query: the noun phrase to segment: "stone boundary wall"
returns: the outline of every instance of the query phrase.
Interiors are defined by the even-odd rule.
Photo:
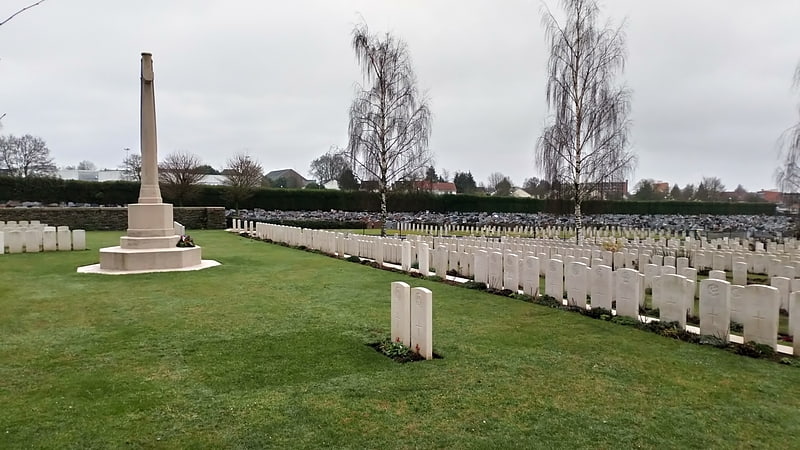
[[[123,207],[116,208],[112,207],[107,208],[66,207],[62,208],[0,208],[0,221],[5,221],[36,220],[50,225],[67,226],[71,229],[83,229],[89,231],[108,230],[119,231],[127,229],[127,208]],[[225,211],[224,207],[173,207],[174,220],[182,224],[189,230],[198,229],[226,229]]]

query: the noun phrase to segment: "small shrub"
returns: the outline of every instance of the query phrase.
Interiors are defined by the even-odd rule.
[[[617,324],[628,326],[637,326],[640,322],[636,319],[630,317],[624,316],[614,316],[610,321]]]
[[[352,255],[348,257],[345,259],[349,262],[360,263],[361,261],[361,260],[358,256]]]
[[[526,294],[512,293],[510,297],[519,300],[530,303],[533,303],[534,299],[532,296]]]
[[[729,347],[729,342],[725,339],[716,336],[708,335],[702,335],[699,339],[699,344],[704,345],[710,345],[717,348],[722,348],[724,349]]]
[[[425,276],[424,279],[429,281],[440,282],[444,281],[444,277],[443,279],[442,277],[435,275],[431,276]]]
[[[369,345],[381,353],[397,362],[404,363],[425,360],[422,356],[410,349],[400,342],[395,342],[388,339],[375,343]]]
[[[797,359],[792,358],[788,357],[784,357],[780,359],[779,363],[784,365],[795,366],[800,366]]]
[[[755,341],[749,341],[735,346],[734,351],[737,354],[754,358],[768,358],[774,356],[775,350],[771,347],[767,345],[754,342]]]
[[[559,308],[563,306],[562,302],[558,300],[551,296],[544,294],[546,295],[542,295],[534,300],[534,303],[541,305],[546,306],[553,308]]]
[[[652,295],[652,288],[645,288],[645,295]]]
[[[611,311],[603,308],[599,308],[585,309],[581,309],[580,312],[582,315],[596,319],[601,319],[606,320],[608,319],[603,319],[603,316],[610,316],[612,315]]]
[[[481,290],[485,290],[488,288],[487,287],[486,283],[481,282],[469,281],[468,281],[464,283],[463,282],[462,286],[468,289]]]
[[[731,321],[730,324],[730,331],[736,333],[742,333],[743,331],[743,324],[737,322]]]

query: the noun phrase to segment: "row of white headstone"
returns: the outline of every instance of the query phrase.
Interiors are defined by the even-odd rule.
[[[701,331],[727,338],[730,320],[742,323],[745,329],[744,338],[776,347],[777,343],[778,314],[784,297],[786,309],[790,311],[791,332],[800,333],[800,309],[792,302],[800,293],[793,292],[793,286],[732,285],[724,280],[725,272],[711,272],[711,279],[696,285],[697,269],[683,265],[679,274],[675,266],[646,265],[644,274],[626,266],[614,270],[613,265],[606,265],[609,253],[594,249],[569,249],[584,256],[564,256],[554,253],[550,259],[547,253],[568,250],[563,247],[537,248],[548,252],[518,254],[509,252],[508,248],[521,248],[485,240],[486,247],[476,248],[444,239],[433,240],[439,245],[431,251],[427,242],[365,236],[347,236],[342,233],[256,223],[256,234],[260,237],[295,245],[302,245],[342,256],[346,254],[398,264],[403,271],[410,271],[414,261],[418,262],[420,273],[429,275],[432,268],[443,275],[451,267],[463,275],[485,283],[492,289],[522,290],[525,294],[538,295],[540,275],[545,276],[545,294],[561,299],[580,307],[587,307],[587,294],[591,299],[591,306],[611,309],[612,301],[616,303],[616,314],[639,318],[639,307],[644,305],[645,289],[652,288],[654,306],[663,309],[662,320],[676,321],[685,326],[687,312],[696,315],[694,300],[699,287]],[[676,258],[676,262],[686,262],[689,258]],[[599,251],[603,258],[591,258],[587,256],[597,256]],[[449,250],[446,242],[458,250]]]
[[[59,251],[86,250],[86,236],[84,230],[71,230],[66,226],[53,227],[44,225],[41,229],[37,228],[6,227],[4,231],[0,231],[0,254],[6,253],[33,253],[45,251]]]
[[[433,347],[432,298],[432,292],[426,288],[418,287],[412,288],[406,282],[391,282],[391,341],[401,343],[428,360],[433,359]]]

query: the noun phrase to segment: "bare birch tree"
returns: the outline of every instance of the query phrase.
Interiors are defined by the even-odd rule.
[[[142,158],[139,152],[129,153],[130,148],[126,148],[125,150],[127,154],[121,166],[125,179],[130,181],[141,182]]]
[[[373,180],[377,182],[381,206],[381,236],[386,234],[387,194],[391,183],[415,175],[423,168],[431,164],[432,158],[428,145],[431,122],[431,115],[427,100],[418,90],[415,75],[405,42],[388,33],[381,36],[369,34],[366,24],[354,27],[352,43],[366,86],[360,86],[350,109],[348,152],[351,166],[361,180]]]
[[[175,202],[181,207],[185,202],[190,200],[197,195],[198,185],[204,175],[200,169],[201,161],[196,155],[186,152],[178,152],[169,153],[159,164],[159,182],[161,186],[161,190],[167,198]]]
[[[597,24],[599,9],[594,0],[561,0],[566,17],[561,24],[548,8],[543,10],[542,19],[550,52],[547,67],[546,96],[552,123],[544,129],[536,145],[536,164],[544,173],[546,179],[569,185],[574,203],[575,222],[577,230],[576,241],[580,243],[583,237],[581,231],[582,223],[581,204],[601,183],[622,180],[632,170],[635,163],[635,155],[628,150],[628,137],[630,101],[631,91],[616,82],[616,77],[623,71],[625,62],[625,41],[622,27],[614,28],[607,26],[601,29]]]
[[[798,123],[786,130],[782,135],[779,142],[781,165],[776,171],[775,175],[775,179],[782,192],[791,193],[795,193],[800,191],[800,118],[799,116]],[[800,91],[800,62],[795,69],[792,85],[794,89]],[[800,117],[800,105],[798,105],[798,114]]]

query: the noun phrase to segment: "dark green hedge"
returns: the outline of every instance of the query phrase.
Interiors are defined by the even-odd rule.
[[[0,203],[10,200],[25,201],[38,201],[46,204],[72,201],[78,203],[93,203],[111,205],[123,205],[137,202],[140,184],[132,182],[92,182],[46,178],[26,178],[0,177]],[[420,211],[443,212],[487,212],[572,214],[572,202],[565,200],[546,200],[523,198],[462,195],[435,195],[424,192],[390,193],[387,200],[389,211],[416,212]],[[377,193],[327,190],[271,189],[259,189],[249,198],[239,203],[239,207],[245,209],[262,208],[268,210],[309,210],[378,211],[380,207],[379,197]],[[768,203],[729,203],[657,201],[653,202],[623,201],[584,201],[582,210],[586,214],[713,214],[717,215],[736,214],[775,214],[775,205]],[[198,186],[197,195],[191,200],[183,202],[183,206],[220,206],[233,207],[225,186]],[[175,201],[165,196],[165,201]]]

